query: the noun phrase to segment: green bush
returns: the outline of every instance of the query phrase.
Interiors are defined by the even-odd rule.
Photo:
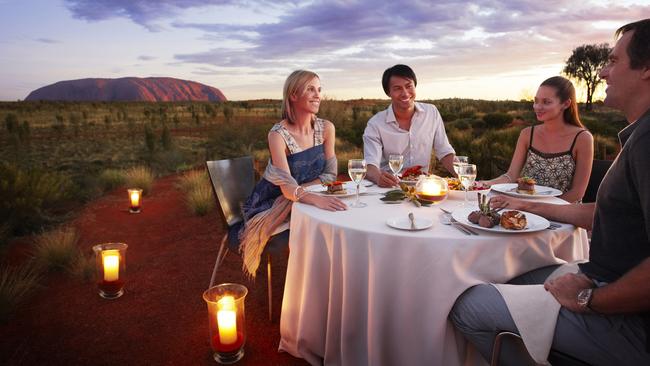
[[[101,186],[104,191],[109,191],[124,185],[126,181],[125,175],[124,171],[116,169],[107,169],[102,171],[99,177],[99,182]]]
[[[487,113],[483,118],[483,120],[486,124],[488,128],[494,129],[498,129],[506,127],[512,120],[512,116],[506,113]]]
[[[23,170],[14,165],[0,162],[0,221],[8,224],[12,233],[17,234],[23,234],[57,221],[57,212],[60,212],[60,206],[71,198],[73,194],[73,184],[69,177],[56,173],[45,172],[37,169]]]

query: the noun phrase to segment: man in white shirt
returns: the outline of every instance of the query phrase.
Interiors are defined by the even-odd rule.
[[[415,102],[417,81],[414,71],[408,66],[399,64],[385,70],[382,79],[382,85],[385,92],[391,99],[391,104],[387,109],[376,114],[369,120],[363,135],[364,149],[364,157],[367,163],[367,178],[381,187],[388,187],[399,185],[399,180],[388,170],[388,159],[390,154],[400,154],[404,156],[404,168],[420,164],[425,172],[429,170],[432,148],[435,152],[436,157],[451,174],[455,176],[453,165],[455,152],[448,140],[440,113],[434,105]]]

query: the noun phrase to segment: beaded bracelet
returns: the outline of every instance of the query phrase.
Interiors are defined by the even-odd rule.
[[[303,187],[299,186],[301,185],[297,185],[295,189],[294,188],[293,196],[295,199],[295,201],[299,201],[298,190]]]

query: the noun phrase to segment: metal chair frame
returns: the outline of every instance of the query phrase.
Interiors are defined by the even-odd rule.
[[[255,181],[255,176],[253,160],[250,156],[213,161],[207,161],[206,165],[211,182],[214,195],[220,209],[220,215],[227,230],[231,226],[243,221],[243,217],[241,206],[254,189]],[[224,260],[229,250],[228,245],[228,231],[221,241],[214,268],[212,274],[209,287],[213,287],[218,269]],[[271,253],[267,251],[267,284],[269,321],[272,321],[272,284]],[[228,179],[232,177],[237,179]]]
[[[506,339],[511,338],[528,358],[527,363],[531,365],[537,365],[537,364],[528,353],[523,342],[523,340],[519,334],[508,331],[501,331],[496,336],[493,343],[492,356],[490,362],[490,366],[499,366],[501,353],[502,344]],[[547,360],[554,366],[589,366],[589,364],[574,357],[556,350],[551,349]]]

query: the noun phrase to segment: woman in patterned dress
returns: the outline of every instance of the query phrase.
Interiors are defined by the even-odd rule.
[[[536,184],[556,188],[564,193],[559,197],[569,202],[580,201],[584,195],[591,172],[593,156],[593,136],[584,128],[579,118],[574,86],[568,79],[558,76],[545,80],[538,89],[533,106],[536,117],[543,124],[526,128],[521,131],[509,169],[506,173],[494,179],[483,182],[488,185],[516,182],[518,177],[530,177],[536,180]]]

